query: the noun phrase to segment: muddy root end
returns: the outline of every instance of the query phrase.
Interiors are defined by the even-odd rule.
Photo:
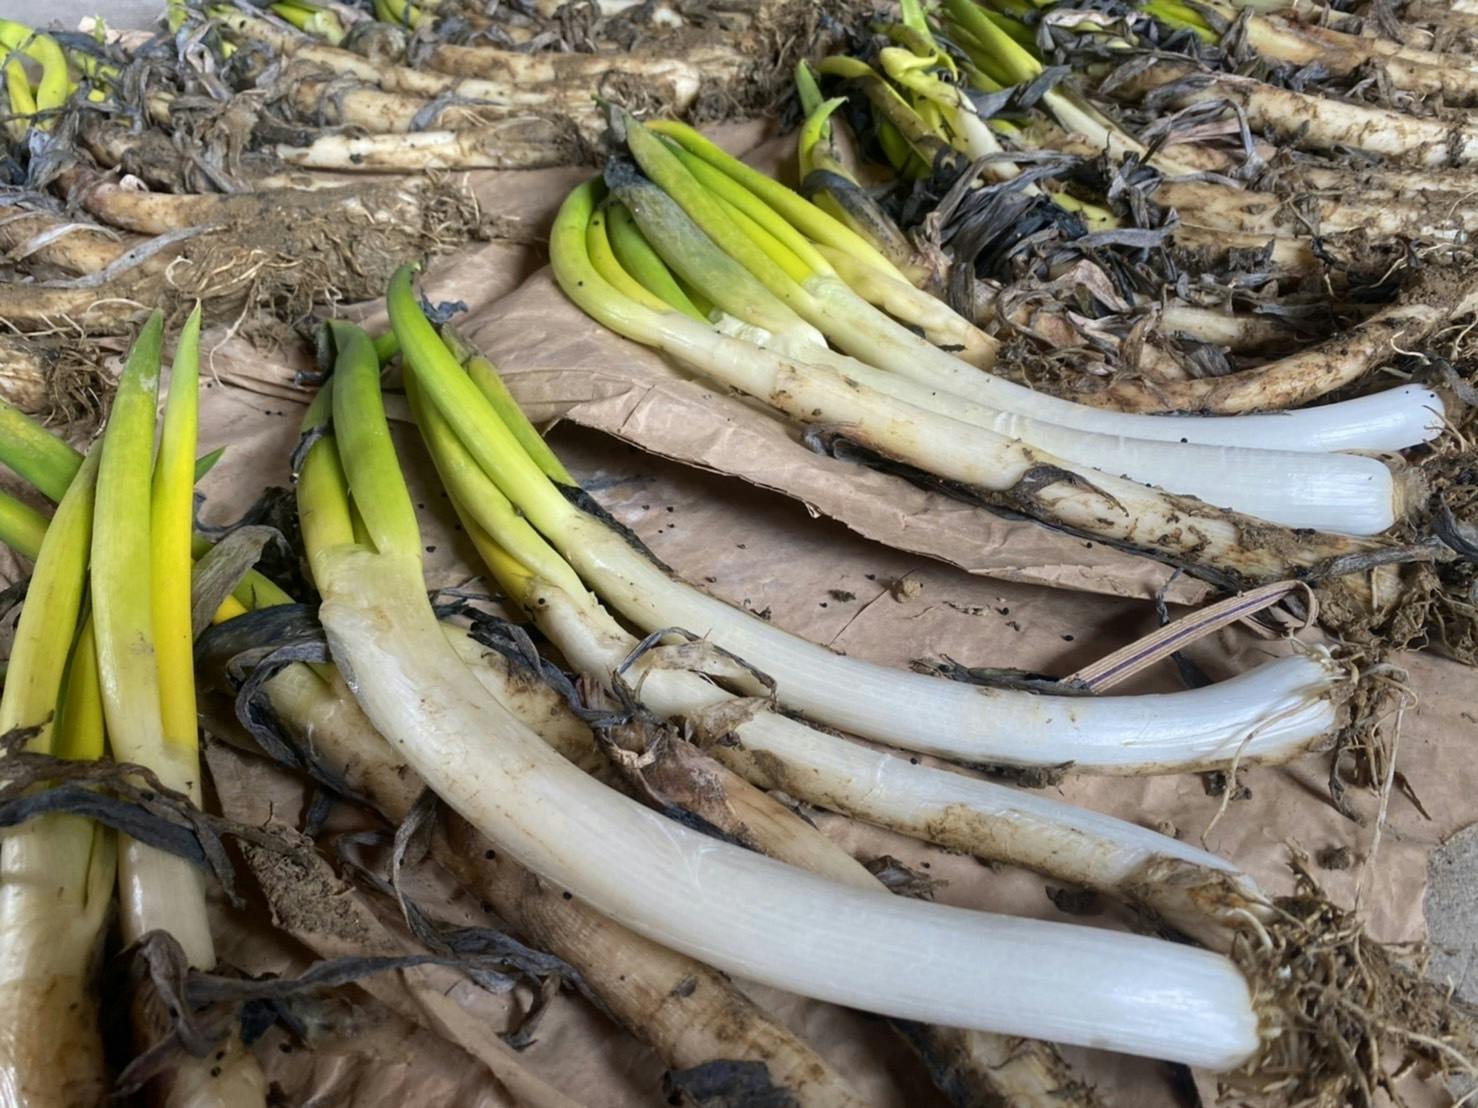
[[[86,424],[90,429],[97,424],[108,406],[115,382],[114,375],[105,367],[112,350],[81,335],[65,330],[48,336],[0,337],[0,397],[46,424]]]
[[[1478,1012],[1453,998],[1447,990],[1421,976],[1420,953],[1409,955],[1369,938],[1353,912],[1334,906],[1325,896],[1300,856],[1294,856],[1295,893],[1276,902],[1272,918],[1260,927],[1243,929],[1233,941],[1232,955],[1253,985],[1255,1005],[1270,1032],[1262,1052],[1242,1071],[1227,1080],[1232,1095],[1260,1097],[1258,1102],[1293,1106],[1374,1104],[1378,1090],[1389,1090],[1394,1075],[1414,1063],[1443,1074],[1472,1069],[1478,1037]]]
[[[275,204],[263,198],[262,211],[200,239],[189,260],[172,265],[166,272],[167,285],[179,303],[204,302],[209,316],[218,319],[245,318],[260,310],[278,319],[299,320],[317,307],[378,297],[396,268],[409,258],[425,258],[448,250],[470,239],[487,237],[487,226],[469,191],[442,180],[426,180],[416,188],[372,187],[356,191],[352,197],[324,193]]]

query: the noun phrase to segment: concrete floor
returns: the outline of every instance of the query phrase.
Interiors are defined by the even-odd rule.
[[[0,18],[32,23],[43,17],[49,25],[67,29],[75,28],[80,19],[87,16],[102,14],[110,25],[126,28],[149,28],[163,11],[164,0],[50,0],[44,3],[39,0],[0,0]]]
[[[1429,976],[1437,981],[1454,985],[1459,997],[1471,1004],[1478,1004],[1478,823],[1453,835],[1434,852],[1428,865],[1428,887],[1423,906],[1427,923],[1430,948]],[[1451,1084],[1456,1097],[1467,1096],[1475,1087],[1475,1081],[1458,1079]]]

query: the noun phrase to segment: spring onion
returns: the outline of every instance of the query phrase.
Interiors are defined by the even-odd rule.
[[[108,1087],[93,987],[96,961],[110,913],[115,864],[113,835],[87,818],[53,813],[6,831],[0,839],[0,1007],[5,1025],[0,1035],[0,1099],[9,1104],[61,1108],[101,1101]],[[96,450],[61,501],[50,527],[4,527],[4,539],[35,559],[35,568],[16,632],[0,703],[0,733],[24,727],[39,728],[26,749],[72,759],[97,759],[104,752],[101,726],[89,726],[89,708],[96,696],[90,631],[81,633],[97,467]]]
[[[199,314],[193,315],[180,339],[163,427],[158,468],[152,464],[163,320],[157,311],[143,329],[126,362],[101,445],[92,538],[92,591],[99,681],[110,743],[117,758],[150,768],[163,784],[200,803],[202,793],[189,640],[189,573],[181,574],[179,558],[193,520],[193,486]],[[166,930],[178,941],[191,965],[206,970],[215,966],[215,949],[207,913],[203,875],[189,861],[123,836],[118,847],[123,935],[130,944],[154,930]],[[266,1086],[255,1059],[233,1038],[218,1059],[183,1058],[172,1079],[171,1099],[180,1104],[263,1104]],[[146,1043],[159,1031],[145,1023],[138,1032]],[[179,635],[184,634],[184,670],[179,669]]]

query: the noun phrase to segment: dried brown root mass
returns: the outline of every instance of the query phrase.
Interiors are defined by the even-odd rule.
[[[425,257],[485,233],[479,209],[465,190],[440,181],[426,180],[315,192],[281,190],[260,194],[173,197],[134,193],[106,185],[92,194],[92,210],[126,225],[149,230],[180,224],[164,234],[199,231],[114,276],[51,287],[23,284],[0,285],[0,313],[15,329],[35,333],[71,329],[90,334],[116,333],[155,306],[175,310],[201,300],[210,319],[232,321],[258,309],[288,321],[304,317],[314,306],[380,296],[393,271],[408,258]]]
[[[1301,857],[1294,857],[1295,893],[1276,902],[1270,920],[1239,932],[1230,952],[1253,984],[1254,1003],[1272,1033],[1260,1053],[1243,1072],[1228,1079],[1226,1088],[1232,1103],[1303,1105],[1375,1105],[1378,1091],[1389,1091],[1391,1074],[1408,1062],[1419,1061],[1442,1073],[1472,1069],[1478,1028],[1474,1011],[1454,999],[1447,990],[1423,978],[1416,963],[1366,935],[1355,913],[1334,906],[1324,895]]]
[[[0,398],[49,423],[93,422],[101,417],[112,391],[114,378],[106,367],[107,359],[115,352],[74,333],[61,333],[47,336],[0,336]]]

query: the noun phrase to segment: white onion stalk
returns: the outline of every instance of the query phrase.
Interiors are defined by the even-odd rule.
[[[372,86],[318,79],[314,68],[289,69],[290,87],[284,96],[299,120],[326,127],[348,127],[379,134],[412,132],[433,127],[452,130],[481,128],[517,112],[543,108],[552,110],[562,105],[574,111],[590,113],[595,110],[588,98],[564,100],[546,90],[484,98],[473,101],[451,99],[443,103]],[[148,95],[147,106],[152,120],[169,130],[174,123],[175,97],[169,93],[155,92]],[[95,128],[90,136],[94,145],[111,149],[125,136]]]
[[[93,981],[112,901],[116,851],[112,834],[92,821],[65,813],[35,819],[0,834],[0,1087],[0,1103],[9,1108],[69,1108],[100,1103],[108,1089]],[[16,632],[0,705],[0,734],[22,727],[40,728],[27,749],[74,759],[99,758],[103,751],[102,725],[90,728],[88,708],[97,706],[90,623],[79,633],[97,468],[95,452],[59,507],[50,528],[38,516],[29,527],[10,526],[19,504],[6,503],[4,538],[36,563]]]
[[[150,532],[148,513],[139,513],[140,502],[148,502],[148,477],[154,444],[154,409],[158,382],[162,316],[155,312],[136,343],[123,374],[103,442],[93,546],[94,600],[102,690],[111,743],[119,759],[146,765],[168,786],[197,799],[201,796],[196,744],[178,735],[166,741],[161,718],[161,684],[154,651],[154,615],[151,607]],[[203,878],[187,861],[129,840],[121,849],[125,938],[131,942],[170,919],[168,929],[180,941],[193,965],[208,968],[214,965],[214,950],[205,913]]]
[[[265,46],[275,53],[318,70],[357,80],[390,92],[432,99],[447,94],[470,100],[507,101],[519,95],[520,82],[457,77],[400,65],[384,65],[346,49],[325,44],[293,28],[237,8],[221,5],[210,9],[209,16],[234,35],[244,40]]]
[[[763,1064],[774,1087],[793,1094],[796,1108],[867,1108],[867,1103],[793,1031],[751,1001],[725,975],[636,935],[572,899],[566,900],[556,886],[535,879],[458,818],[430,845],[434,858],[456,876],[460,883],[531,944],[569,962],[618,1023],[652,1046],[669,1068],[680,1071],[719,1059]],[[267,682],[264,692],[304,752],[371,802],[392,825],[399,825],[409,814],[425,786],[365,718],[336,671],[326,683],[305,666],[293,664]],[[580,724],[563,706],[541,698],[542,711],[530,710],[529,694],[542,691],[515,677],[500,688],[507,705],[547,740]],[[448,637],[478,677],[494,673],[485,648],[469,639],[465,630],[448,628]]]
[[[1416,117],[1395,111],[1288,90],[1245,77],[1228,74],[1206,74],[1190,65],[1162,62],[1114,91],[1140,94],[1186,77],[1204,77],[1196,86],[1177,91],[1171,102],[1177,107],[1213,101],[1239,105],[1253,129],[1269,133],[1300,148],[1329,149],[1346,146],[1432,168],[1471,164],[1478,156],[1478,124]]]
[[[946,417],[891,397],[846,374],[719,334],[681,312],[657,310],[622,295],[593,268],[586,250],[587,230],[594,203],[591,185],[574,189],[556,221],[550,248],[557,280],[570,298],[595,318],[622,335],[669,352],[720,383],[749,394],[800,422],[844,428],[847,438],[932,475],[985,492],[1039,518],[1094,537],[1131,546],[1188,564],[1257,581],[1281,579],[1339,556],[1371,550],[1368,540],[1323,533],[1275,536],[1272,525],[1106,474],[973,424]]]
[[[1368,50],[1373,56],[1399,58],[1418,65],[1478,69],[1478,61],[1468,53],[1456,50],[1437,51],[1427,48],[1435,42],[1430,28],[1424,29],[1413,24],[1442,24],[1446,19],[1463,20],[1464,14],[1471,11],[1467,0],[1408,0],[1403,6],[1406,25],[1403,29],[1410,41],[1402,42],[1376,34],[1356,33],[1354,29],[1340,31],[1322,24],[1330,12],[1326,5],[1294,0],[1230,0],[1232,6],[1239,9],[1250,7],[1276,18],[1279,26],[1288,26],[1301,36],[1344,50]],[[1474,29],[1465,23],[1454,29]]]
[[[840,884],[876,890],[881,880],[812,823],[737,773],[704,759],[682,739],[642,747],[640,776],[670,805],[685,810],[743,846]],[[922,1058],[940,1087],[971,1090],[974,1097],[1040,1108],[1063,1108],[1063,1092],[1077,1087],[1061,1058],[1050,1045],[1012,1036],[909,1022],[894,1028]],[[624,793],[643,799],[618,772],[612,782],[613,761],[602,755],[593,734],[575,719],[560,694],[542,682],[533,682],[517,663],[488,665],[487,650],[462,630],[446,627],[447,638],[486,690],[568,760]],[[474,521],[468,531],[490,567],[510,560]],[[428,423],[440,420],[434,409],[416,405],[416,421],[425,433]],[[1211,879],[1240,901],[1227,874],[1217,872]],[[476,463],[459,447],[461,467],[479,473]],[[430,434],[451,437],[444,422]],[[1192,925],[1208,926],[1203,914],[1192,919]],[[505,498],[504,515],[516,518]],[[941,1081],[941,1071],[951,1074],[946,1087]]]
[[[660,254],[672,261],[686,279],[746,315],[744,324],[728,316],[717,321],[714,328],[798,361],[834,369],[852,381],[911,406],[1053,454],[1059,458],[1288,526],[1372,536],[1390,528],[1400,516],[1399,490],[1390,468],[1375,458],[1130,439],[1067,428],[976,403],[835,352],[814,337],[814,332],[709,241],[661,189],[632,182],[617,191]],[[856,268],[865,287],[893,291],[904,283],[860,262]],[[777,334],[765,331],[765,324],[784,329]],[[1237,482],[1227,482],[1227,473],[1237,473]],[[692,331],[694,325],[684,318],[682,326]]]
[[[325,135],[304,146],[277,145],[272,151],[284,164],[307,169],[330,169],[348,172],[421,171],[432,169],[482,168],[491,169],[537,168],[566,164],[575,146],[574,133],[555,122],[533,115],[510,118],[484,127],[458,131],[419,131],[405,134]]]
[[[1274,662],[1210,688],[1167,695],[1121,698],[1063,698],[977,687],[883,667],[833,653],[706,595],[668,574],[602,522],[572,506],[529,459],[420,314],[404,270],[393,280],[388,300],[392,324],[419,383],[485,471],[574,568],[582,580],[644,631],[681,626],[744,658],[777,680],[779,701],[818,720],[868,738],[970,762],[1053,765],[1069,762],[1100,769],[1167,768],[1243,758],[1289,758],[1335,725],[1334,691],[1341,683],[1340,668],[1320,652]],[[549,581],[569,581],[556,567],[545,572]]]
[[[1300,411],[1240,416],[1236,418],[1140,415],[1095,408],[1043,394],[986,373],[924,340],[871,306],[836,277],[827,263],[808,259],[812,273],[799,282],[751,237],[749,224],[743,228],[667,146],[635,120],[625,116],[627,144],[646,173],[721,250],[754,276],[755,282],[843,350],[872,365],[982,405],[1074,429],[1149,440],[1306,451],[1402,449],[1436,436],[1441,430],[1441,401],[1432,390],[1411,386],[1379,395]],[[688,129],[665,124],[659,129],[703,161],[731,171],[733,160]],[[725,311],[776,332],[787,329],[770,316],[749,318],[741,307],[727,303],[723,288],[709,293]],[[653,246],[662,251],[661,236],[647,235]],[[760,198],[754,189],[751,198],[761,205],[775,194]],[[745,176],[742,187],[755,183]]]
[[[675,626],[700,634],[776,677],[781,702],[829,725],[884,742],[971,763],[1054,765],[1072,763],[1079,768],[1125,772],[1167,771],[1243,758],[1278,761],[1294,757],[1336,725],[1333,697],[1343,671],[1322,653],[1282,659],[1206,688],[1181,693],[1109,698],[1053,697],[940,680],[835,654],[674,580],[597,521],[584,517],[568,528],[569,539],[555,544],[610,603],[647,632]]]
[[[601,912],[662,944],[745,978],[820,999],[894,1016],[1139,1053],[1223,1070],[1245,1063],[1263,1039],[1247,981],[1229,959],[1137,936],[999,917],[842,886],[684,828],[598,784],[558,755],[489,696],[449,645],[424,592],[414,511],[394,459],[378,393],[378,365],[363,334],[341,343],[334,388],[335,431],[354,499],[374,547],[346,544],[310,551],[323,602],[319,613],[335,659],[366,715],[442,800],[532,871],[561,885]]]
[[[191,652],[189,591],[197,392],[199,308],[182,333],[176,355],[157,468],[152,465],[163,315],[155,311],[136,342],[122,374],[102,442],[92,542],[92,587],[99,679],[110,743],[118,759],[146,766],[166,785],[199,804],[202,796]],[[131,944],[153,930],[166,930],[179,942],[191,966],[210,970],[216,963],[201,871],[184,859],[125,837],[118,847],[123,936]],[[254,1057],[232,1036],[219,1059],[183,1057],[171,1077],[166,1103],[174,1105],[238,1105],[242,1108],[265,1104],[265,1082]],[[146,1044],[158,1031],[141,1011],[139,1035]]]
[[[291,91],[292,105],[299,117],[331,127],[353,127],[379,134],[405,134],[432,127],[452,131],[485,127],[519,111],[519,107],[508,101],[480,101],[475,104],[453,103],[437,106],[431,101],[375,88],[340,88],[331,82],[307,79],[295,82]]]

